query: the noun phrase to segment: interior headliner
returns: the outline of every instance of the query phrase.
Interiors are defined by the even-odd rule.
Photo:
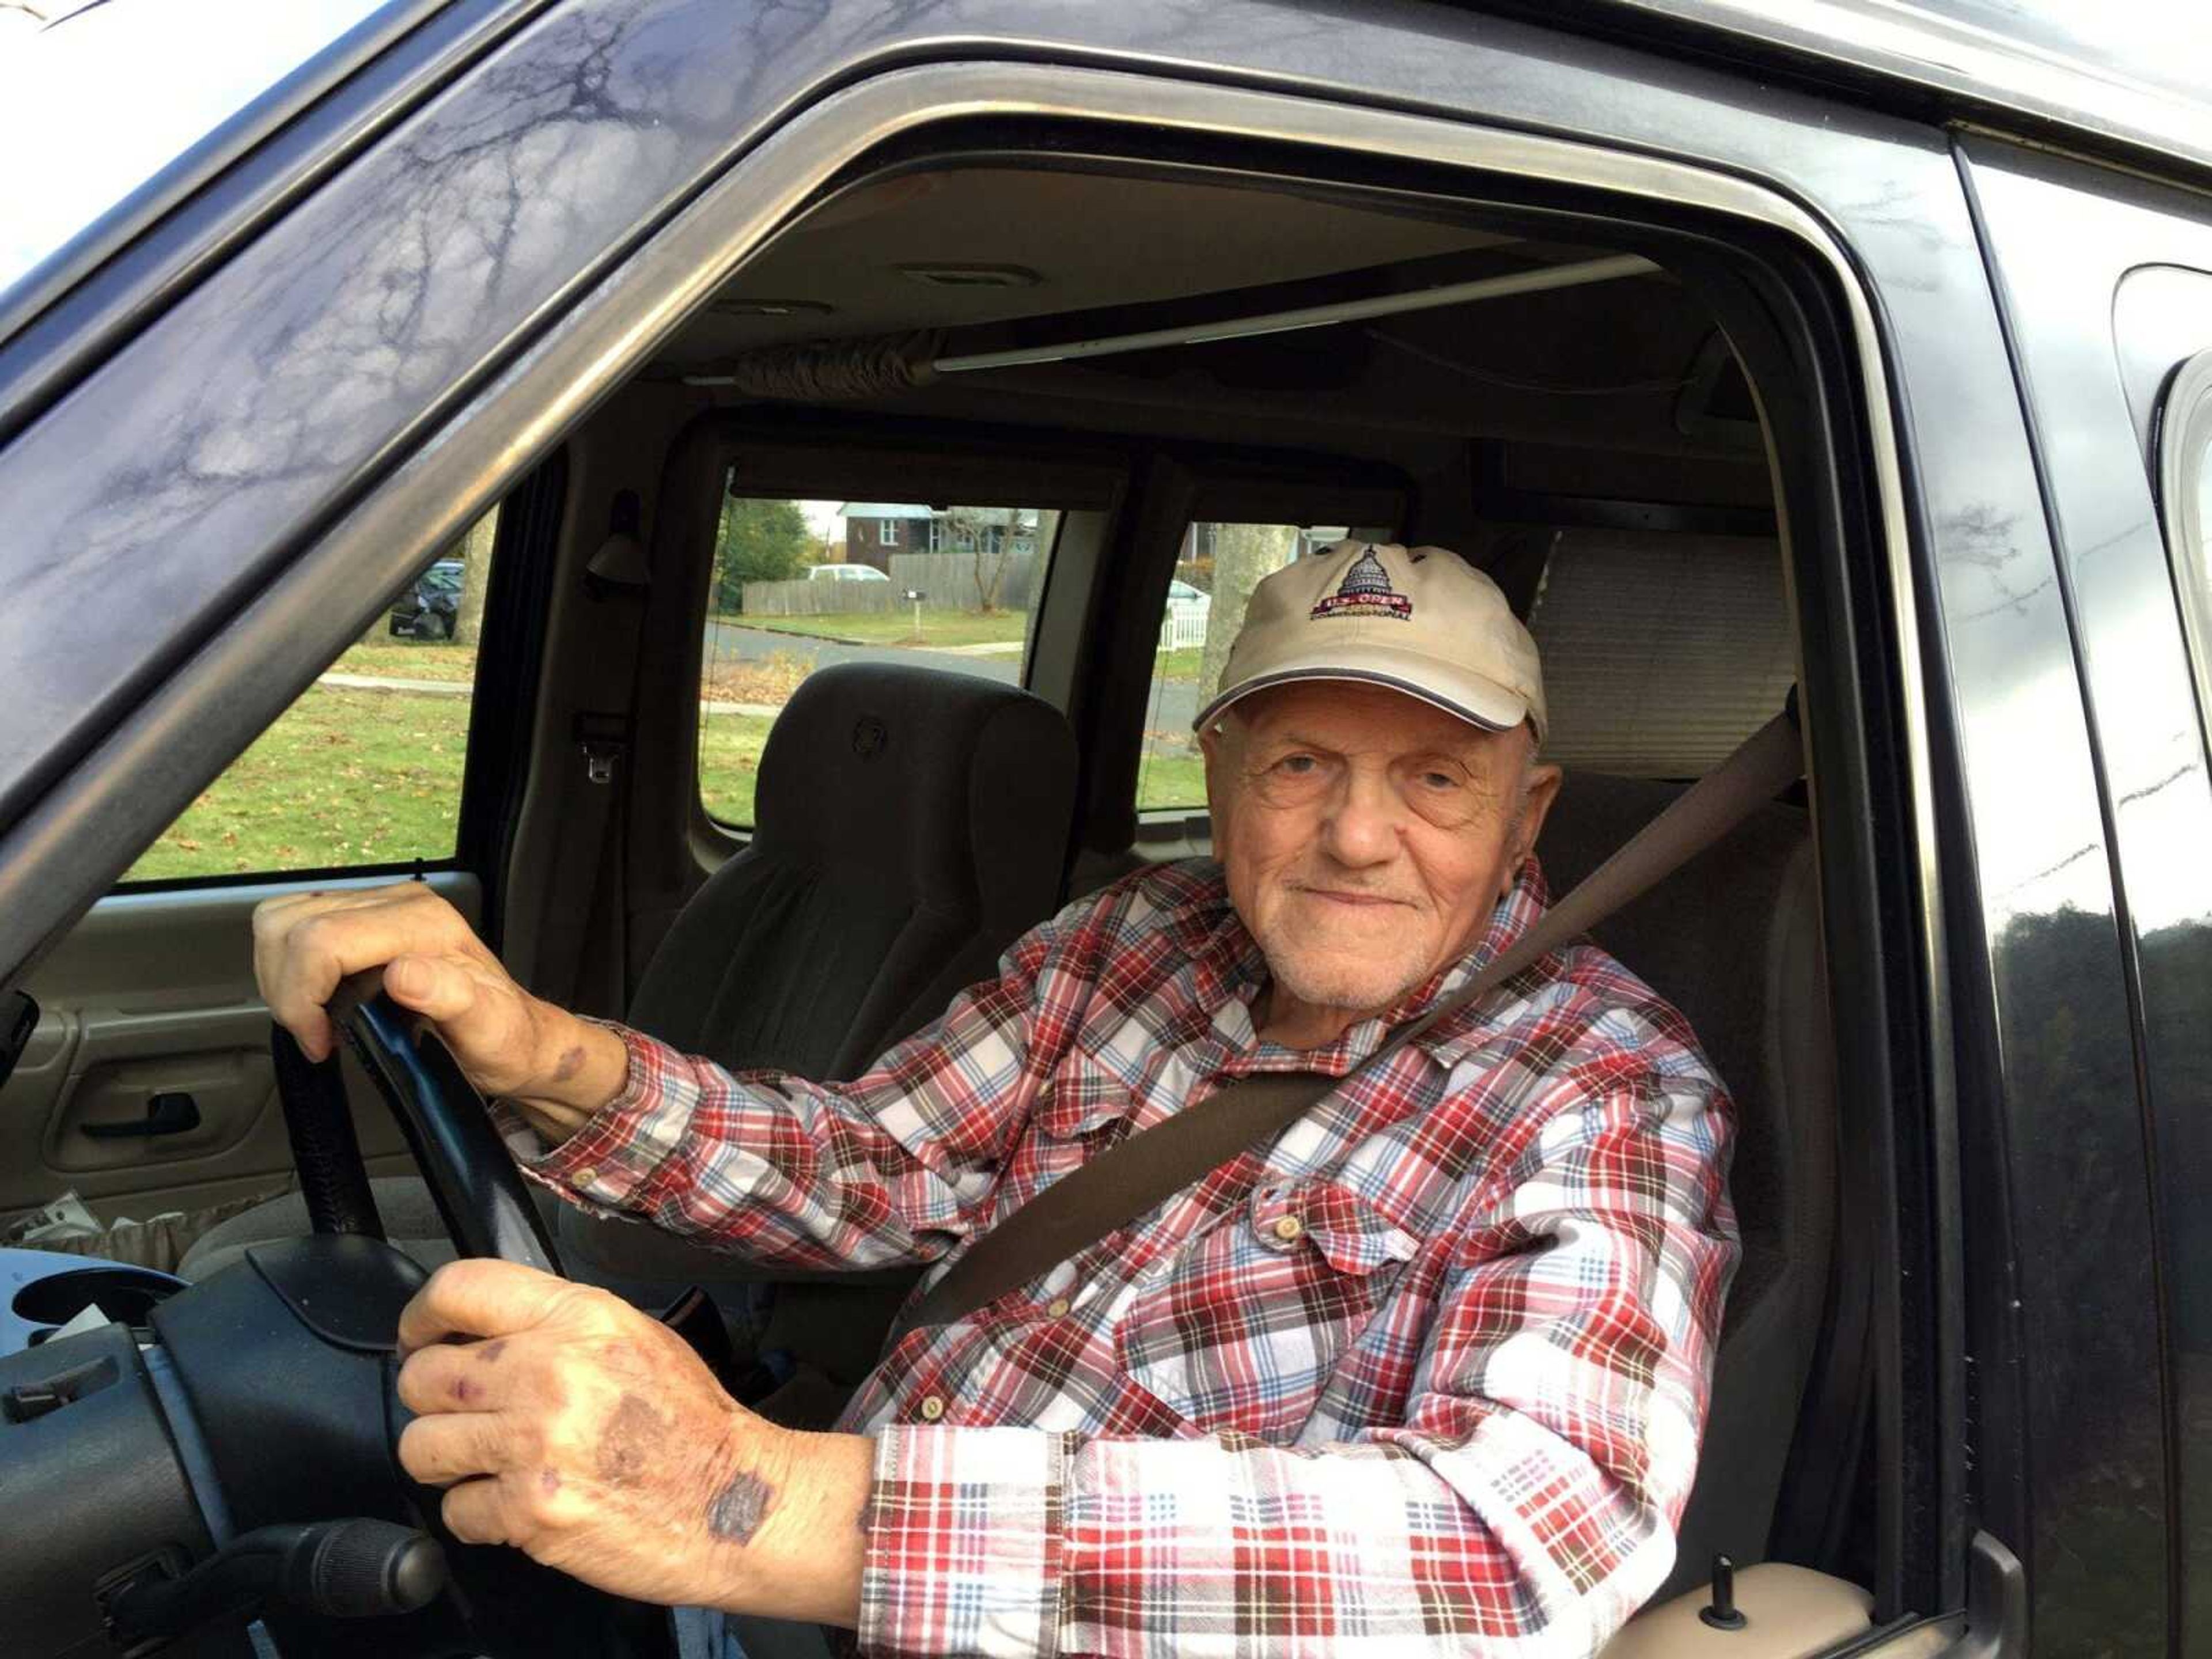
[[[1414,290],[1613,254],[1619,248],[1535,240],[1436,211],[1333,199],[1285,186],[1116,170],[1094,161],[1012,157],[911,167],[862,179],[828,198],[764,247],[661,352],[652,378],[712,386],[735,359],[840,342],[917,341],[920,356],[1045,346]],[[1658,499],[1764,503],[1769,484],[1754,426],[1701,419],[1719,338],[1705,310],[1664,271],[1327,326],[937,377],[913,388],[878,379],[840,393],[796,392],[849,412],[1328,450],[1419,473],[1449,466],[1468,441],[1501,441],[1584,453],[1591,493],[1650,495],[1647,480],[1607,480],[1608,457],[1662,456],[1684,464]],[[951,266],[978,273],[975,283],[921,281],[915,270]],[[708,401],[731,405],[750,400],[725,385]]]
[[[1086,172],[1005,167],[966,167],[871,179],[834,197],[801,220],[743,270],[665,356],[680,362],[721,357],[765,346],[921,329],[963,327],[1262,286],[1506,244],[1515,239],[1458,226],[1315,202],[1287,194],[1179,180],[1135,180]],[[943,286],[911,276],[912,268],[980,265],[1034,273],[1033,286]],[[810,307],[793,315],[734,315],[726,307],[782,301]]]

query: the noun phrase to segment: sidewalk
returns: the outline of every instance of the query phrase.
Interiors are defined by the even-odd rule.
[[[316,684],[337,689],[376,690],[418,695],[467,697],[474,689],[471,683],[377,677],[341,673],[327,673],[319,678]],[[772,719],[781,711],[778,706],[762,703],[702,700],[701,709],[706,714],[750,715]]]

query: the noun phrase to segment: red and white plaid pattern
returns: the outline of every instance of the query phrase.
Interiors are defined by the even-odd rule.
[[[1667,1577],[1694,1468],[1724,1289],[1738,1252],[1723,1182],[1730,1136],[1727,1098],[1679,1014],[1608,956],[1584,945],[1559,952],[1327,1100],[1291,1128],[1037,1280],[950,1327],[908,1333],[857,1393],[842,1425],[877,1441],[860,1645],[886,1654],[1319,1655],[1588,1654]],[[1269,1069],[1346,1073],[1398,1023],[1461,984],[1541,913],[1545,890],[1532,860],[1477,950],[1391,1012],[1314,1053],[1259,1043],[1249,1012],[1267,969],[1210,862],[1148,872],[1075,905],[1012,947],[999,974],[849,1084],[721,1070],[633,1033],[628,1089],[532,1172],[588,1201],[773,1262],[808,1267],[939,1261],[1078,1164],[1243,1074]]]

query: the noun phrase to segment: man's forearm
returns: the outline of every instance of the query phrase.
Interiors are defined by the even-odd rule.
[[[864,1526],[872,1477],[873,1443],[858,1435],[786,1431],[775,1472],[749,1469],[734,1474],[709,1505],[705,1519],[720,1577],[701,1597],[702,1604],[761,1616],[857,1627],[867,1539]]]
[[[547,1029],[546,1058],[528,1092],[506,1097],[550,1146],[561,1144],[624,1091],[629,1065],[626,1046],[616,1032],[544,1004]]]

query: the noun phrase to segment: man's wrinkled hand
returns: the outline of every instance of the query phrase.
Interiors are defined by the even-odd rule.
[[[439,1270],[401,1315],[399,1399],[417,1415],[398,1438],[400,1462],[417,1481],[447,1487],[441,1510],[450,1531],[463,1542],[514,1545],[540,1562],[611,1593],[648,1601],[768,1607],[782,1604],[793,1572],[772,1564],[803,1555],[809,1537],[826,1524],[824,1469],[809,1467],[850,1437],[800,1435],[773,1426],[734,1403],[681,1338],[610,1294],[502,1261],[461,1261]],[[833,1597],[807,1604],[811,1617],[850,1617],[852,1610]],[[849,1592],[857,1607],[857,1555]]]
[[[398,1005],[429,1018],[465,1073],[483,1094],[513,1099],[550,1137],[558,1140],[619,1091],[627,1073],[627,1054],[619,1037],[531,995],[517,983],[454,907],[419,881],[380,888],[289,895],[263,902],[253,915],[256,980],[275,1019],[293,1034],[309,1059],[323,1060],[334,1048],[335,1033],[324,1008],[345,977],[367,969],[383,968],[385,990]]]

